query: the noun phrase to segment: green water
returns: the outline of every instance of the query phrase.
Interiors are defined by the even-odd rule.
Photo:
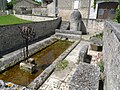
[[[44,69],[48,67],[59,55],[63,52],[71,45],[72,45],[72,42],[66,41],[59,41],[55,43],[41,51],[30,57],[33,58],[34,58],[36,63],[37,63],[37,72],[33,74],[31,74],[28,72],[26,72],[22,70],[20,70],[19,65],[19,64],[16,65],[12,67],[8,70],[0,74],[0,79],[5,81],[6,82],[13,82],[13,83],[21,85],[26,86],[31,82],[40,74],[41,74],[42,71],[44,71]]]

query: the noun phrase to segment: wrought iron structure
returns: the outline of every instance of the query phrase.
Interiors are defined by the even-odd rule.
[[[20,30],[21,35],[24,40],[23,41],[23,45],[25,41],[25,50],[22,52],[26,52],[24,54],[24,59],[27,58],[28,58],[29,51],[28,50],[28,46],[30,41],[34,38],[35,38],[36,34],[33,28],[29,26],[21,26],[23,27],[18,27]],[[26,61],[27,61],[27,60],[26,59]]]

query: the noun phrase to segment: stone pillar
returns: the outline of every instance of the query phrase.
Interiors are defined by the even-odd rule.
[[[81,29],[81,22],[82,18],[81,20],[81,15],[79,11],[78,10],[74,10],[71,15],[70,18],[70,31],[80,31]]]
[[[75,0],[73,5],[73,9],[74,9],[70,17],[70,31],[80,31],[81,29],[81,15],[79,11],[78,12],[79,4],[79,0]]]

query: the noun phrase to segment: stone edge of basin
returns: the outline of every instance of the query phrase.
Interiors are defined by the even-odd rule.
[[[29,89],[33,90],[37,90],[45,81],[51,74],[54,70],[58,62],[59,64],[59,61],[64,60],[67,55],[79,44],[80,40],[79,41],[75,41],[72,45],[59,56],[52,64],[41,73],[38,77],[33,80],[33,82],[31,82],[28,86]]]
[[[68,30],[56,29],[55,31],[55,35],[54,36],[59,39],[65,39],[74,40],[72,41],[78,40],[82,38],[82,32],[80,31],[72,31]]]

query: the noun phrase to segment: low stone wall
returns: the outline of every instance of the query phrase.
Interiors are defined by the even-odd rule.
[[[102,32],[104,28],[104,20],[98,19],[88,19],[90,20],[86,19],[82,19],[83,22],[87,30],[88,33],[89,31],[89,34],[93,34],[98,32]]]
[[[45,21],[49,21],[56,20],[58,18],[49,17],[43,16],[45,17],[41,16],[43,17],[39,16],[29,15],[21,15],[15,14],[16,17],[26,20],[37,22]]]
[[[61,20],[61,18],[57,18],[57,19],[46,21],[38,22],[34,22],[23,24],[14,25],[10,25],[0,26],[0,56],[3,56],[5,54],[15,50],[19,48],[21,48],[21,47],[23,44],[23,39],[20,33],[20,31],[18,27],[18,26],[20,27],[25,26],[29,26],[33,28],[35,30],[36,36],[32,42],[38,40],[42,38],[44,38],[51,35],[55,33],[55,30],[58,26]]]
[[[120,24],[110,21],[106,21],[105,24],[105,26],[103,38],[104,43],[103,44],[103,52],[104,68],[105,79],[104,86],[104,90],[120,90]]]
[[[10,67],[16,64],[24,59],[24,55],[22,54],[24,54],[22,49],[20,49],[18,50],[8,54],[4,55],[3,58],[0,59],[0,72],[1,72],[9,67]],[[36,43],[29,46],[29,56],[41,50],[49,45],[50,45],[56,41],[56,39],[52,38],[48,38],[41,41],[37,42]]]

